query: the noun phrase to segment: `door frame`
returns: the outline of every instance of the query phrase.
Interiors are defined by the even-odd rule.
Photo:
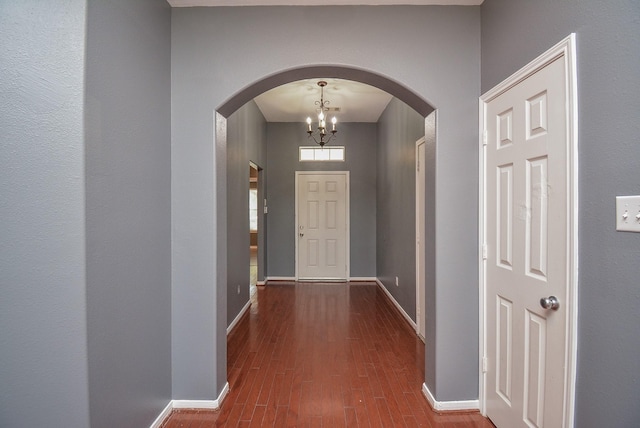
[[[425,210],[426,206],[424,206],[422,211],[423,217],[420,216],[420,207],[418,203],[420,199],[419,194],[420,185],[419,180],[420,176],[419,171],[421,160],[419,156],[419,146],[426,143],[426,137],[424,136],[416,141],[415,145],[416,161],[415,178],[416,196],[415,200],[416,210],[416,274],[416,333],[424,343],[425,340],[424,335],[426,333],[425,318],[426,305],[425,302],[426,282],[421,284],[420,277],[421,272],[420,255],[420,244],[424,249],[425,242],[420,243],[420,230],[421,222],[426,229],[425,218],[426,213]],[[421,324],[424,327],[425,331],[420,331]],[[423,260],[424,264],[423,266],[426,270],[426,260]],[[424,183],[423,190],[426,190],[426,183]],[[422,168],[426,163],[426,159],[423,163]]]
[[[486,386],[487,356],[486,339],[487,335],[486,274],[485,266],[487,254],[486,239],[486,148],[486,106],[489,102],[558,58],[565,57],[565,80],[567,91],[567,136],[567,186],[566,190],[568,213],[567,236],[567,295],[562,297],[566,304],[566,339],[564,353],[565,370],[564,381],[563,426],[568,428],[574,426],[576,366],[577,358],[578,272],[578,126],[576,38],[574,32],[560,42],[480,97],[479,102],[479,142],[480,146],[479,167],[479,237],[478,241],[479,267],[479,381],[479,397],[481,413],[486,416]]]
[[[328,171],[295,171],[295,197],[294,201],[295,207],[294,235],[295,247],[295,280],[299,281],[299,241],[298,237],[299,219],[299,215],[298,211],[299,205],[298,193],[299,189],[299,177],[303,175],[341,175],[345,176],[345,183],[346,187],[345,192],[345,224],[346,232],[345,253],[346,273],[345,281],[349,281],[350,277],[350,175],[349,171]],[[336,281],[330,279],[326,281]]]
[[[264,169],[254,161],[250,160],[249,162],[249,166],[257,171],[257,197],[258,207],[257,242],[257,273],[256,286],[262,286],[266,284],[265,277],[266,277],[265,272],[266,263],[264,263],[265,246],[264,235],[266,222],[265,221],[265,212],[266,202],[264,188]],[[262,272],[262,280],[260,280],[261,274]]]

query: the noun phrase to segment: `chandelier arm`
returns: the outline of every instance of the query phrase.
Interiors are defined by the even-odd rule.
[[[331,135],[329,137],[325,143],[326,144],[327,144],[332,140],[334,139],[336,131],[332,131]]]
[[[319,106],[318,123],[317,129],[314,132],[311,127],[311,121],[310,116],[307,120],[308,128],[307,132],[308,134],[308,138],[312,138],[315,143],[321,147],[330,142],[335,136],[337,131],[335,128],[335,116],[332,122],[333,124],[333,129],[328,132],[325,124],[326,118],[325,112],[328,113],[328,107],[330,101],[324,101],[324,87],[328,84],[324,81],[319,81],[318,85],[321,89],[320,101],[315,101],[315,105]],[[326,141],[324,139],[330,131],[331,134]],[[319,142],[314,134],[319,135]]]

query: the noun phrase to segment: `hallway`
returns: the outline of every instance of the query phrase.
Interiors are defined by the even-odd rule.
[[[494,426],[478,413],[453,413],[438,415],[431,410],[421,391],[424,380],[424,345],[375,283],[305,283],[281,282],[258,288],[248,314],[240,321],[228,338],[228,376],[230,390],[219,411],[175,410],[162,426],[166,428],[201,428],[213,426],[336,427],[340,426],[489,428]]]

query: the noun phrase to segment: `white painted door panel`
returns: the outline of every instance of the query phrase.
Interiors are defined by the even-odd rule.
[[[297,174],[297,237],[298,241],[297,274],[299,280],[311,280],[320,279],[347,280],[348,235],[347,220],[347,178],[345,173],[317,173],[315,174]]]
[[[561,427],[563,423],[565,376],[564,368],[567,333],[566,312],[568,277],[568,189],[567,92],[565,78],[565,57],[560,57],[486,104],[485,127],[487,135],[485,178],[486,188],[486,210],[485,215],[487,252],[486,271],[486,338],[488,370],[486,377],[486,412],[498,427]],[[559,310],[543,309],[539,299],[556,295],[560,302]]]

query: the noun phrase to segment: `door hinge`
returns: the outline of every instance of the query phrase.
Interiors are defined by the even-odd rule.
[[[483,133],[482,142],[483,146],[487,146],[488,136],[488,134],[486,130],[484,130]]]
[[[487,373],[488,369],[488,362],[487,357],[483,357],[482,360],[482,373]]]
[[[487,260],[488,256],[488,251],[487,244],[483,244],[482,247],[482,258],[483,260]]]
[[[417,170],[419,173],[420,169],[420,162],[421,161],[417,160]]]

